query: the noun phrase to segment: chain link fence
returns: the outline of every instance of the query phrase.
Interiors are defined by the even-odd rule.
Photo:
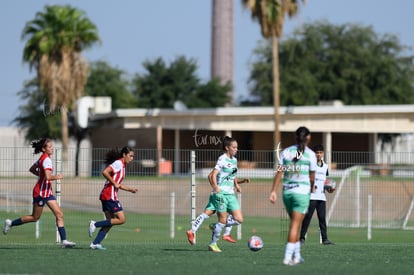
[[[184,232],[189,228],[192,218],[204,210],[211,188],[206,178],[222,151],[217,150],[194,150],[194,165],[192,165],[191,150],[142,150],[136,149],[134,162],[128,165],[124,184],[138,188],[139,192],[135,194],[120,191],[119,196],[127,216],[127,223],[115,230],[125,233],[125,242],[131,242],[130,232],[134,232],[133,242],[145,239],[164,241],[175,239],[186,241]],[[337,183],[337,190],[332,194],[327,194],[327,217],[330,228],[362,228],[366,227],[396,229],[414,229],[414,186],[413,153],[391,153],[388,159],[394,159],[393,163],[387,163],[385,157],[366,152],[332,152],[330,175]],[[104,179],[101,174],[105,155],[109,148],[89,149],[69,149],[67,161],[60,162],[61,154],[59,147],[52,157],[55,171],[63,174],[64,178],[61,182],[61,205],[64,212],[68,234],[85,234],[87,225],[90,219],[103,220],[99,199],[99,194],[104,183]],[[245,230],[238,230],[239,240],[243,234],[260,231],[260,225],[251,224],[260,220],[269,220],[272,228],[267,234],[279,236],[282,241],[288,229],[288,221],[280,195],[275,206],[268,200],[274,174],[274,165],[275,153],[271,151],[238,151],[238,177],[251,179],[250,183],[241,185],[242,193],[238,195],[246,221],[242,226]],[[36,178],[29,173],[28,168],[39,158],[28,148],[0,148],[0,223],[7,218],[13,219],[31,213],[32,191]],[[15,227],[12,231],[19,231],[42,240],[42,236],[53,238],[53,234],[46,235],[48,231],[54,232],[54,219],[42,217],[41,225]],[[8,242],[17,242],[23,238],[17,234],[7,237]],[[45,217],[52,214],[45,209]],[[118,234],[118,242],[124,234]],[[212,223],[217,218],[211,217]],[[378,160],[384,161],[379,165]]]

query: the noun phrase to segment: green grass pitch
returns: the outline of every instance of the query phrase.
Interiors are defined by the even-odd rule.
[[[188,217],[176,217],[175,239],[171,239],[168,216],[161,216],[127,213],[127,223],[113,228],[102,244],[108,249],[104,251],[92,251],[88,247],[91,240],[87,235],[87,225],[90,218],[98,219],[102,218],[102,213],[84,213],[66,210],[65,217],[68,239],[78,242],[74,249],[62,249],[54,243],[55,233],[53,224],[55,217],[46,211],[42,217],[40,239],[35,239],[34,234],[35,224],[29,224],[13,228],[7,236],[0,236],[0,274],[190,274],[194,275],[203,274],[353,274],[412,274],[413,267],[412,260],[414,253],[414,232],[406,230],[388,230],[372,229],[372,240],[367,241],[366,229],[338,228],[329,228],[329,238],[337,244],[330,246],[320,246],[316,223],[311,224],[306,244],[302,248],[302,255],[305,260],[305,264],[294,266],[282,266],[286,235],[286,221],[274,218],[245,217],[245,222],[242,227],[242,239],[235,244],[220,242],[222,253],[213,253],[206,250],[210,235],[207,222],[214,222],[214,217],[207,221],[199,231],[196,245],[192,246],[187,243],[185,232],[189,224]],[[258,252],[252,252],[247,247],[247,238],[254,234],[261,236],[264,241],[264,248]],[[0,223],[6,218],[14,218],[27,213],[8,213],[0,212]],[[232,236],[236,236],[235,229]]]

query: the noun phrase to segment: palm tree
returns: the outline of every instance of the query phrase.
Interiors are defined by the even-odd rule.
[[[61,127],[62,153],[63,160],[67,160],[68,132],[68,110],[81,95],[87,79],[88,71],[88,63],[81,55],[81,51],[90,47],[99,42],[99,38],[96,26],[87,18],[84,12],[70,6],[46,5],[43,12],[38,12],[33,20],[27,22],[22,32],[22,40],[26,42],[23,52],[23,61],[29,64],[30,68],[36,70],[40,88],[46,91],[50,110],[53,113],[59,112],[61,116]]]
[[[279,72],[278,43],[278,39],[282,37],[283,31],[283,27],[286,15],[293,17],[298,12],[299,6],[299,2],[305,3],[307,0],[242,0],[242,4],[251,11],[252,18],[258,21],[261,28],[262,37],[271,39],[272,45],[273,71],[273,84],[274,118],[274,148],[276,149],[281,140],[279,126],[279,115],[280,93]]]

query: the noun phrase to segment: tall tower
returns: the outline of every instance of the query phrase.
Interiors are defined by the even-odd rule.
[[[233,88],[229,93],[231,100],[230,105],[233,105],[235,101],[234,94],[234,20],[234,0],[212,0],[212,35],[211,58],[211,77],[219,77],[222,81],[223,84],[230,82]]]

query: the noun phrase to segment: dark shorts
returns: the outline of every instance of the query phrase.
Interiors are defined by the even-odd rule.
[[[102,205],[102,211],[104,212],[108,211],[113,213],[117,213],[118,212],[123,211],[123,208],[120,202],[119,201],[107,200],[109,201],[103,200],[101,201]]]
[[[56,200],[56,197],[52,195],[53,196],[46,197],[48,198],[43,198],[40,196],[33,198],[33,204],[35,204],[40,207],[44,207],[47,203],[47,201]]]

